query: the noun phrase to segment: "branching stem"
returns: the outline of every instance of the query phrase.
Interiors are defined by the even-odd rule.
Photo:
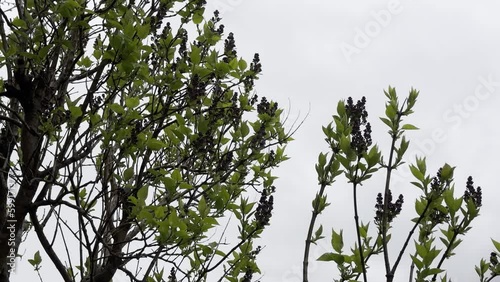
[[[310,246],[312,242],[311,240],[313,231],[318,214],[319,216],[319,211],[318,211],[320,203],[319,199],[321,198],[327,185],[324,182],[321,186],[319,193],[317,195],[317,200],[315,205],[313,208],[312,214],[306,239],[305,244],[304,256],[303,261],[303,282],[308,282],[308,261],[310,249]]]
[[[358,183],[354,182],[353,187],[354,208],[354,216],[356,228],[358,245],[363,275],[363,282],[367,282],[366,269],[366,268],[363,251],[363,247],[361,239],[358,213],[357,200],[357,184]]]

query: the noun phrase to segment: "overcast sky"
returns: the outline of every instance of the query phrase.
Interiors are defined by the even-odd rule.
[[[301,269],[305,237],[311,214],[311,202],[318,188],[314,165],[320,152],[327,150],[321,126],[329,123],[339,100],[351,96],[356,100],[366,95],[374,140],[386,154],[389,148],[387,129],[377,117],[383,115],[385,99],[383,92],[389,85],[394,86],[402,100],[412,87],[421,91],[413,116],[406,120],[422,129],[407,133],[411,143],[407,154],[425,156],[431,175],[446,162],[455,167],[456,194],[463,193],[467,176],[472,175],[483,190],[483,205],[480,217],[473,222],[474,227],[457,251],[457,256],[444,264],[454,282],[477,281],[474,267],[482,257],[487,258],[493,247],[489,237],[500,239],[500,188],[496,177],[499,172],[498,160],[500,156],[497,139],[500,135],[499,119],[500,89],[500,1],[488,1],[362,1],[295,0],[208,0],[210,9],[217,7],[221,12],[227,32],[234,32],[239,55],[250,61],[254,52],[260,53],[264,74],[257,83],[257,94],[275,100],[290,113],[290,121],[307,117],[287,149],[290,160],[284,163],[276,173],[279,177],[273,218],[260,243],[265,246],[258,259],[263,275],[262,282],[301,282]],[[331,205],[319,219],[328,237],[311,251],[310,281],[330,281],[338,277],[335,264],[313,261],[323,253],[329,251],[330,228],[343,229],[347,248],[354,243],[351,189],[344,181],[338,181],[328,191]],[[409,220],[414,217],[414,199],[419,190],[407,183],[414,179],[406,173],[395,173],[394,194],[404,193],[405,199],[402,215],[396,219],[391,252],[398,251],[410,227]],[[361,219],[366,222],[373,218],[376,193],[382,191],[383,175],[379,174],[360,188]],[[374,258],[370,263],[371,282],[384,281],[382,261]],[[407,281],[409,261],[404,260],[395,281]],[[13,277],[13,281],[24,281],[21,275]],[[28,265],[31,276],[35,274]]]
[[[402,99],[413,86],[421,92],[413,115],[407,120],[422,129],[406,134],[411,140],[409,155],[426,156],[429,170],[432,174],[446,162],[456,167],[455,174],[457,196],[463,192],[467,176],[472,175],[476,184],[483,188],[483,206],[480,217],[473,224],[473,228],[457,250],[457,256],[444,264],[454,282],[478,281],[474,268],[481,257],[488,258],[492,248],[490,237],[500,240],[499,206],[500,190],[496,177],[499,171],[498,161],[500,154],[498,150],[500,90],[500,1],[493,1],[345,1],[313,0],[309,1],[259,0],[208,0],[210,7],[219,6],[227,32],[234,31],[239,54],[249,59],[255,51],[260,53],[263,66],[263,77],[257,83],[257,94],[275,99],[291,113],[291,118],[303,118],[309,110],[309,115],[289,146],[287,153],[291,158],[277,172],[279,176],[275,210],[270,227],[263,234],[262,242],[266,247],[259,257],[259,263],[264,275],[262,281],[301,281],[300,275],[305,237],[311,213],[311,202],[318,188],[314,165],[320,151],[327,151],[321,126],[330,122],[338,100],[351,96],[356,100],[366,95],[375,140],[385,153],[389,148],[387,130],[377,118],[383,114],[385,98],[382,91],[389,85],[394,86]],[[354,242],[351,189],[344,181],[338,181],[328,192],[332,204],[320,218],[328,237],[313,250],[311,260],[330,250],[329,239],[331,227],[344,230],[346,241]],[[414,199],[419,190],[407,183],[414,178],[400,172],[393,188],[395,194],[404,193],[406,201],[401,216],[397,219],[390,251],[394,252],[400,248],[404,234],[410,229],[409,220],[414,217]],[[374,217],[375,194],[382,191],[383,177],[376,177],[361,188],[362,219],[366,222]],[[312,262],[310,281],[331,281],[337,274],[334,263]],[[381,259],[370,262],[371,281],[384,281]],[[409,263],[407,259],[400,267],[395,281],[407,281]]]

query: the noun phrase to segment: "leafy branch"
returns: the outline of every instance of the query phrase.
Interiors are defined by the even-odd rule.
[[[384,93],[388,100],[386,104],[385,116],[379,119],[388,126],[391,143],[388,160],[384,160],[376,145],[372,146],[371,127],[366,118],[365,97],[355,104],[350,97],[346,102],[340,101],[337,107],[337,115],[333,115],[333,122],[323,128],[331,153],[329,161],[327,162],[328,153],[320,153],[316,167],[320,189],[313,202],[313,213],[309,226],[304,257],[303,281],[308,281],[307,272],[310,245],[322,239],[323,226],[319,227],[313,236],[314,225],[318,216],[329,204],[326,200],[326,186],[332,185],[337,176],[343,174],[349,183],[352,183],[354,215],[356,231],[356,244],[349,255],[343,252],[344,243],[342,230],[338,232],[332,229],[331,245],[334,251],[325,253],[317,259],[321,261],[334,261],[340,273],[338,281],[353,281],[362,276],[364,282],[368,281],[367,271],[369,259],[374,255],[383,254],[384,260],[386,282],[392,282],[403,257],[418,227],[418,236],[415,242],[415,253],[410,256],[412,260],[410,275],[411,282],[416,269],[416,281],[435,281],[441,273],[441,281],[446,282],[447,278],[443,267],[446,260],[455,254],[455,250],[463,240],[459,237],[465,235],[470,229],[471,222],[478,216],[482,201],[482,192],[480,187],[475,187],[471,176],[467,179],[465,193],[460,197],[455,197],[453,178],[454,168],[447,164],[443,165],[434,177],[426,175],[426,158],[417,158],[415,164],[409,164],[410,170],[417,181],[411,183],[422,191],[422,195],[415,200],[415,209],[418,216],[412,220],[414,223],[397,255],[394,265],[390,261],[389,243],[391,235],[392,222],[401,212],[404,201],[403,194],[394,199],[391,188],[392,173],[405,163],[403,158],[410,144],[404,133],[418,128],[411,124],[403,124],[403,119],[412,114],[419,92],[412,89],[406,99],[400,104],[394,88],[390,87]],[[377,195],[374,221],[378,231],[374,242],[370,243],[369,224],[361,223],[358,213],[358,188],[381,168],[386,170],[384,191]],[[483,282],[499,275],[497,253],[492,253],[489,264],[484,259],[476,269]],[[434,233],[438,230],[444,235],[440,239],[445,249],[439,249]],[[489,268],[491,275],[486,278],[486,273]],[[433,262],[440,256],[437,263]],[[497,248],[500,252],[499,243]]]

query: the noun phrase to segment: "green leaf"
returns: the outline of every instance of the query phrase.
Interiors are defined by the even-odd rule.
[[[179,169],[177,167],[171,174],[171,178],[178,183],[180,183],[183,179],[182,180],[182,175]]]
[[[338,253],[342,253],[343,245],[343,240],[342,231],[341,229],[340,233],[336,233],[334,229],[332,229],[332,234],[331,243],[334,250]]]
[[[218,225],[218,221],[215,218],[211,217],[207,217],[203,219],[203,223],[209,227],[216,225]]]
[[[500,252],[500,242],[494,241],[496,240],[491,239],[497,251]]]
[[[109,40],[110,40],[110,46],[115,50],[121,50],[123,47],[124,41],[124,37],[123,39],[122,35],[114,35],[116,36],[111,36]]]
[[[409,140],[408,142],[403,134],[403,136],[401,140],[400,146],[397,152],[399,158],[401,159],[407,150],[409,145]]]
[[[92,61],[88,56],[84,56],[79,62],[78,64],[83,66],[87,68],[91,67],[93,62]],[[48,52],[48,50],[45,51]],[[45,56],[41,57],[44,58],[44,57]],[[40,51],[39,54],[40,56]],[[46,52],[45,55],[47,54]]]
[[[42,259],[38,250],[34,255],[34,258],[32,259],[28,259],[29,262],[32,266],[37,267],[42,261]]]
[[[118,114],[124,114],[125,112],[124,108],[120,105],[116,103],[114,103],[109,106],[112,111]]]
[[[137,193],[137,199],[140,201],[145,201],[148,195],[148,186],[144,186],[140,188]]]
[[[360,235],[362,238],[366,238],[367,236],[368,229],[369,227],[369,223],[366,225],[361,224],[360,229]]]
[[[19,28],[27,29],[28,27],[25,21],[21,19],[16,17],[12,22],[13,25]]]
[[[82,188],[84,189],[81,189],[79,193],[79,197],[80,199],[84,199],[87,194],[86,192],[86,188]]]
[[[321,237],[323,230],[323,228],[321,224],[320,227],[316,230],[314,238],[315,237],[317,239]]]
[[[134,169],[135,168],[131,167],[126,169],[125,170],[123,174],[123,179],[125,182],[131,179],[134,175]]]
[[[475,270],[478,275],[478,276],[483,277],[484,275],[483,271],[482,273],[480,267],[476,266],[475,265]],[[481,281],[483,281],[482,279]],[[445,282],[447,282],[446,280]]]
[[[366,162],[367,160],[368,167],[372,167],[376,165],[379,162],[380,158],[380,151],[379,153],[378,148],[376,145],[371,148],[366,157]]]
[[[440,237],[441,242],[447,247],[449,244],[448,240],[444,239],[446,238]],[[443,232],[444,232],[444,230],[440,230]]]
[[[137,97],[127,97],[125,100],[125,104],[128,108],[132,109],[136,107],[140,104],[140,99]]]
[[[352,151],[350,144],[352,144],[347,136],[342,136],[340,140],[340,147],[343,152],[347,155]]]
[[[424,182],[424,176],[417,167],[413,166],[415,165],[410,165],[410,170],[411,172],[415,177],[416,178],[422,182]]]
[[[422,184],[418,182],[410,182],[410,183],[423,190],[424,188]]]
[[[196,24],[200,24],[203,20],[203,15],[199,13],[194,13],[192,19],[193,23]]]
[[[150,149],[154,151],[157,151],[162,149],[166,147],[166,144],[163,142],[159,140],[153,138],[148,140],[146,146]]]
[[[175,189],[177,185],[177,182],[171,178],[170,177],[166,177],[162,179],[162,181],[165,186],[169,191]]]
[[[427,256],[428,252],[428,251],[424,245],[420,244],[419,245],[416,241],[415,244],[415,245],[417,253],[420,257],[425,258]]]
[[[70,104],[69,108],[71,115],[72,118],[74,119],[79,117],[82,116],[83,113],[81,108],[79,107],[81,106],[71,106]]]
[[[453,174],[455,167],[451,167],[450,165],[446,164],[442,167],[441,174],[441,178],[444,180],[451,180],[453,178]]]
[[[426,253],[426,255],[423,259],[423,261],[424,265],[429,266],[431,265],[434,260],[439,254],[441,250],[438,250],[434,248],[430,250]]]
[[[488,269],[490,264],[489,263],[485,263],[487,262],[483,259],[482,258],[480,263],[481,269],[481,271],[483,274],[486,273]]]
[[[346,114],[345,106],[345,102],[341,100],[337,103],[337,112],[339,116],[340,117],[344,117]]]
[[[411,124],[406,124],[402,126],[402,129],[407,130],[418,130],[419,128]]]
[[[462,202],[462,198],[455,199],[453,196],[453,189],[448,189],[443,192],[443,196],[446,204],[449,209],[451,215],[452,215],[460,209]]]
[[[175,134],[173,130],[169,128],[165,128],[164,132],[167,134],[169,140],[175,145],[179,145],[181,141],[177,135]],[[183,136],[179,133],[182,139],[185,137]]]
[[[388,126],[392,129],[393,128],[393,124],[392,121],[386,118],[380,117],[381,120]]]
[[[203,218],[207,216],[209,212],[209,210],[206,202],[205,197],[202,196],[199,201],[198,206],[199,215]]]
[[[191,51],[190,56],[191,62],[195,65],[199,65],[201,60],[201,52],[200,48],[195,45],[191,45]]]
[[[245,137],[249,134],[250,130],[248,124],[247,120],[246,122],[245,120],[243,123],[242,121],[240,128],[242,137],[244,138]]]
[[[136,28],[137,35],[140,39],[144,39],[147,38],[150,32],[150,24],[145,24],[143,25],[137,25]]]
[[[216,74],[220,76],[221,77],[225,76],[230,71],[230,67],[228,63],[221,62],[217,62],[219,63],[216,63],[216,69],[215,67]]]
[[[95,49],[92,54],[94,57],[95,58],[99,60],[101,58],[102,54],[102,50],[96,49]]]
[[[444,271],[443,269],[436,268],[432,268],[428,270],[427,275],[428,276],[436,274],[438,274]]]
[[[418,270],[419,268],[419,270],[423,268],[423,264],[422,261],[419,260],[416,256],[410,255],[413,262],[417,268]]]
[[[396,119],[397,111],[392,104],[387,104],[386,107],[385,113],[387,117],[391,120],[395,120]]]
[[[234,70],[238,68],[238,60],[237,58],[233,58],[229,63],[230,68]]]
[[[321,261],[334,261],[338,264],[343,264],[344,260],[344,256],[340,254],[332,253],[326,253],[322,255],[316,260]]]
[[[417,166],[419,170],[420,170],[422,174],[425,174],[426,170],[426,160],[425,156],[424,158],[418,158],[417,156],[416,160]]]
[[[242,71],[246,70],[247,66],[247,62],[243,59],[240,59],[238,63],[239,69]]]
[[[318,157],[318,164],[320,167],[324,167],[326,164],[326,162],[327,154],[320,153]]]
[[[418,215],[421,216],[423,213],[425,209],[426,205],[427,204],[425,199],[421,200],[416,199],[418,200],[415,201],[415,209]]]

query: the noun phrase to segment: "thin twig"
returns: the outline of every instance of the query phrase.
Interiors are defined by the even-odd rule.
[[[317,200],[313,209],[311,218],[305,244],[304,256],[303,261],[303,282],[308,282],[308,261],[310,249],[312,235],[314,228],[315,222],[320,212],[318,212],[320,203],[320,200],[324,193],[327,184],[326,182],[321,184],[320,190],[316,197]],[[334,159],[334,155],[330,159],[328,167],[332,165]]]
[[[363,282],[367,282],[366,270],[366,266],[364,258],[363,249],[361,239],[359,221],[358,211],[357,198],[357,180],[358,166],[360,159],[359,157],[358,159],[358,163],[356,168],[356,172],[355,179],[353,182],[353,189],[354,211],[354,216],[356,228],[357,237],[359,252],[362,270],[363,278]]]

